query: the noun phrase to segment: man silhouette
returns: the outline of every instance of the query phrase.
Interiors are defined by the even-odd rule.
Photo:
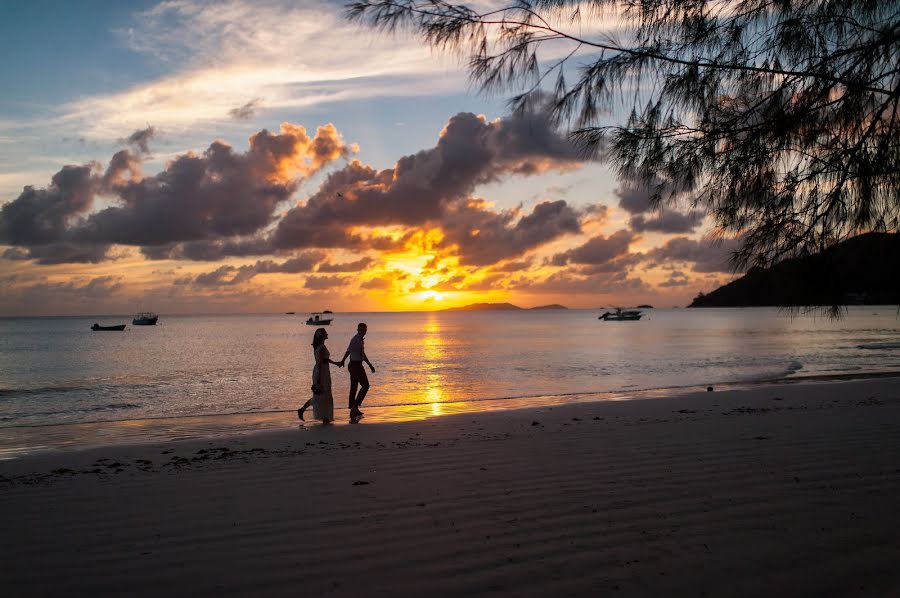
[[[365,354],[364,345],[364,338],[367,331],[366,323],[359,323],[357,329],[357,333],[352,339],[340,363],[342,367],[349,356],[350,361],[347,368],[350,375],[349,404],[351,419],[363,415],[359,408],[363,401],[370,386],[362,363],[368,364],[373,374],[376,370]]]

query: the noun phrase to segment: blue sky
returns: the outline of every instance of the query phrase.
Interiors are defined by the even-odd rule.
[[[649,214],[638,192],[622,188],[608,166],[581,159],[563,147],[565,131],[545,131],[548,147],[535,147],[528,128],[508,115],[505,96],[483,96],[470,88],[461,58],[431,50],[409,35],[385,35],[345,22],[341,2],[227,0],[215,3],[190,0],[125,2],[119,1],[0,3],[0,81],[0,267],[7,291],[0,298],[0,314],[127,312],[139,299],[172,311],[264,311],[290,304],[297,309],[326,302],[339,309],[427,309],[482,300],[510,300],[527,305],[556,302],[585,307],[614,303],[685,304],[699,290],[710,290],[728,277],[720,249],[709,250],[698,218],[685,225],[687,214]],[[197,227],[181,238],[164,229],[180,216],[177,206],[197,198],[153,195],[188,155],[201,157],[219,139],[246,165],[261,157],[264,147],[248,140],[265,129],[291,150],[261,176],[285,186],[273,197],[265,193],[265,179],[249,183],[245,208],[264,197],[268,210],[238,231]],[[400,163],[417,165],[404,171],[420,193],[407,208],[423,218],[365,207],[380,224],[350,223],[340,233],[346,244],[287,237],[288,224],[339,212],[348,206],[326,203],[341,198],[362,210],[376,189],[383,206],[399,197]],[[484,165],[449,198],[440,167],[475,151],[487,152]],[[99,211],[112,219],[135,219],[163,234],[150,240],[98,231]],[[86,204],[50,180],[67,165],[81,166],[92,197]],[[53,205],[66,207],[53,236],[26,234],[52,216]],[[101,176],[116,153],[125,149],[129,167],[113,178]],[[359,169],[372,170],[325,201],[324,191]],[[201,214],[241,211],[241,205],[214,197]],[[441,145],[465,129],[479,131],[452,151]],[[136,131],[146,132],[149,152],[126,141]],[[163,210],[136,212],[131,198],[138,196]],[[332,154],[315,154],[312,139],[335,144]],[[340,264],[365,264],[364,271],[340,272]],[[196,184],[217,184],[220,174],[208,174]],[[202,242],[217,251],[197,259]],[[376,176],[377,171],[393,172],[394,184]],[[296,271],[294,259],[312,264],[304,271]],[[445,140],[442,135],[449,122],[457,125]],[[457,117],[467,113],[481,116],[474,121]],[[427,186],[442,179],[442,189]]]

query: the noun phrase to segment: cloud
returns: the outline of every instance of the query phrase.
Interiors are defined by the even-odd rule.
[[[46,263],[103,261],[112,245],[137,246],[145,258],[214,261],[235,257],[286,255],[305,248],[341,248],[360,252],[401,250],[425,229],[441,231],[426,242],[439,256],[454,254],[462,265],[484,266],[518,257],[564,235],[581,233],[581,220],[602,219],[606,212],[594,206],[577,210],[562,200],[540,202],[528,211],[521,207],[499,210],[472,195],[477,186],[509,177],[576,169],[584,164],[574,147],[549,119],[546,105],[535,104],[519,114],[491,121],[468,112],[451,116],[434,146],[400,158],[392,168],[378,170],[355,159],[327,175],[315,193],[280,215],[279,207],[296,193],[301,181],[353,152],[333,125],[320,126],[312,137],[299,125],[284,122],[278,134],[263,130],[250,136],[248,149],[241,153],[222,141],[214,141],[204,152],[176,155],[161,172],[146,177],[141,173],[142,156],[126,149],[115,153],[102,175],[98,164],[63,167],[46,190],[28,189],[0,212],[0,244],[28,249],[30,257]],[[262,270],[247,271],[216,270],[197,284],[236,284]],[[346,264],[319,264],[321,272],[357,271],[370,265],[365,258]],[[150,127],[130,136],[138,148],[153,135]],[[105,199],[98,209],[93,210],[96,197]]]
[[[637,232],[656,232],[673,234],[693,232],[702,222],[705,213],[701,210],[690,210],[682,212],[660,203],[677,197],[673,185],[658,178],[648,184],[630,180],[621,182],[615,193],[618,198],[618,205],[631,215],[630,227]],[[648,216],[652,212],[656,215]]]
[[[92,206],[95,194],[99,188],[100,180],[97,174],[98,164],[93,163],[80,166],[65,166],[53,176],[50,185],[45,189],[37,189],[27,185],[18,197],[0,208],[0,243],[15,246],[28,246],[54,243],[62,239],[72,219],[87,212]]]
[[[490,268],[492,272],[496,272],[513,273],[528,270],[533,264],[533,259],[524,259],[522,260],[513,260],[504,262],[500,264],[494,265]]]
[[[578,216],[564,201],[540,203],[529,215],[520,216],[518,211],[494,212],[470,196],[477,185],[495,181],[511,175],[533,174],[550,170],[571,170],[584,164],[573,145],[551,125],[545,107],[539,106],[518,115],[492,121],[470,113],[460,113],[451,118],[442,131],[435,147],[400,158],[393,168],[379,171],[354,160],[338,171],[330,174],[314,195],[288,212],[279,223],[272,238],[274,249],[288,249],[302,247],[361,247],[366,239],[346,232],[352,227],[413,226],[439,224],[447,235],[446,243],[459,246],[463,262],[483,264],[516,254],[562,234],[579,231]]]
[[[359,288],[366,290],[388,290],[392,288],[392,279],[387,277],[383,277],[379,278],[375,278],[367,280],[361,283]]]
[[[272,260],[262,260],[255,263],[237,267],[229,265],[224,265],[212,271],[199,274],[193,278],[184,278],[176,280],[175,284],[183,285],[188,283],[205,287],[217,287],[238,285],[246,282],[261,274],[280,273],[289,273],[293,274],[313,272],[316,265],[325,257],[323,253],[315,251],[308,251],[279,263]]]
[[[627,254],[631,243],[637,240],[633,233],[624,229],[605,237],[601,235],[597,235],[582,245],[554,256],[550,262],[554,265],[561,266],[569,263],[593,265],[600,265],[609,263]]]
[[[235,0],[205,1],[170,0],[134,15],[133,23],[117,31],[126,47],[141,54],[153,64],[166,66],[167,76],[109,93],[81,98],[63,107],[61,120],[85,130],[90,137],[114,139],[123,131],[141,127],[148,120],[167,131],[179,131],[232,120],[231,111],[246,104],[250,98],[263,98],[268,109],[290,110],[327,103],[386,96],[435,94],[458,89],[464,84],[464,73],[445,72],[450,61],[434,55],[413,36],[401,33],[390,36],[364,32],[343,18],[341,5],[324,1]],[[347,43],[330,43],[324,40],[347,40]]]
[[[228,265],[224,265],[213,271],[197,275],[193,280],[193,284],[200,286],[215,287],[226,285],[233,285],[241,283],[253,277],[256,273],[251,266],[247,266],[239,268]]]
[[[334,273],[337,272],[360,272],[369,266],[373,261],[371,258],[365,257],[355,261],[343,263],[323,263],[318,266],[317,271],[322,272]]]
[[[308,289],[321,290],[344,286],[350,279],[349,277],[333,276],[308,276],[303,286]]]
[[[459,204],[449,207],[441,222],[445,235],[443,245],[454,245],[461,264],[482,266],[520,255],[547,242],[566,234],[575,234],[581,231],[578,213],[563,200],[543,202],[535,206],[531,213],[519,217],[517,209],[497,213],[472,204]]]
[[[735,271],[729,260],[732,255],[740,246],[741,241],[737,239],[715,240],[702,240],[698,241],[685,237],[674,237],[661,246],[653,249],[645,254],[645,259],[650,262],[652,267],[654,262],[658,264],[676,262],[692,263],[694,272],[731,273]]]
[[[95,309],[98,303],[117,295],[125,288],[123,278],[114,276],[103,276],[94,278],[63,282],[45,282],[4,289],[4,293],[0,297],[0,304],[5,304],[17,307],[27,306],[31,313],[39,313],[45,311],[48,307],[53,309],[60,305],[84,305],[88,308]]]
[[[685,273],[679,270],[672,270],[668,279],[658,284],[657,286],[663,288],[671,288],[683,286],[688,286],[691,282]]]
[[[137,130],[130,135],[124,142],[127,145],[134,148],[142,154],[147,154],[150,152],[149,145],[150,140],[156,136],[156,131],[154,127],[148,125],[146,128]]]
[[[110,245],[81,245],[63,242],[29,247],[27,253],[27,259],[32,259],[41,265],[69,263],[99,263],[111,259],[108,252]]]
[[[603,294],[645,292],[652,292],[652,288],[639,277],[631,277],[625,272],[607,273],[585,277],[574,271],[559,271],[542,280],[521,279],[512,284],[509,288],[516,291],[539,294]]]
[[[30,247],[65,243],[77,261],[85,261],[85,255],[101,255],[99,248],[114,244],[162,248],[144,252],[148,256],[197,255],[209,259],[231,248],[234,253],[259,251],[263,248],[255,240],[227,241],[231,237],[254,235],[274,221],[276,207],[295,192],[301,179],[310,176],[328,164],[348,154],[350,150],[333,125],[320,126],[312,138],[303,127],[284,122],[278,135],[263,130],[251,136],[247,152],[237,152],[224,142],[216,141],[201,155],[190,153],[176,157],[158,175],[139,177],[140,159],[126,150],[115,153],[103,177],[98,174],[99,165],[65,166],[53,178],[48,188],[39,190],[27,186],[20,196],[0,209],[0,244]],[[100,192],[114,196],[116,204],[89,214],[96,196]],[[175,247],[175,243],[202,241],[213,244]],[[93,249],[81,251],[71,251],[75,244]],[[147,138],[145,131],[137,136],[138,142]],[[35,255],[51,251],[34,249]]]
[[[638,232],[657,232],[671,234],[688,233],[692,232],[703,222],[704,212],[700,210],[694,210],[684,213],[666,208],[659,209],[655,216],[650,217],[640,214],[632,216],[629,222],[632,229]]]
[[[262,100],[261,98],[255,98],[247,102],[240,106],[231,109],[228,113],[232,118],[240,120],[247,120],[254,116],[261,104]]]

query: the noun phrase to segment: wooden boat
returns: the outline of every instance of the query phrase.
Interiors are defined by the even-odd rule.
[[[146,326],[147,325],[156,325],[159,316],[151,312],[142,312],[137,314],[134,318],[132,323],[137,326],[140,325]]]
[[[324,318],[319,314],[313,314],[307,319],[306,324],[309,325],[314,325],[318,326],[330,324],[333,320],[333,318]]]
[[[615,311],[611,312],[608,311],[599,317],[598,319],[606,321],[634,321],[639,320],[644,314],[639,310],[624,310],[621,308],[615,308]]]
[[[109,326],[101,326],[97,323],[95,323],[91,326],[91,330],[96,331],[122,331],[126,328],[126,324],[117,325]]]

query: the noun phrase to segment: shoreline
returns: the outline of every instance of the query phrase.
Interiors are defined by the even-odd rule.
[[[0,427],[0,462],[32,455],[161,442],[176,442],[183,440],[217,439],[320,425],[314,419],[299,423],[292,410],[259,411],[94,421],[88,422],[42,424]],[[416,403],[368,406],[360,425],[374,425],[407,421],[419,421],[454,415],[530,410],[574,404],[669,399],[683,395],[704,392],[705,386],[680,386],[674,387],[479,399],[430,403]],[[715,392],[738,391],[780,385],[807,384],[900,378],[900,372],[865,372],[816,375],[714,385]],[[335,407],[337,418],[334,425],[352,425],[343,416],[347,408]]]
[[[762,385],[747,389],[689,393],[658,399],[585,402],[517,410],[468,413],[374,425],[294,428],[255,434],[54,452],[0,462],[0,573],[12,595],[288,595],[373,596],[546,595],[689,596],[828,595],[885,596],[900,593],[900,517],[896,508],[900,485],[900,378]]]

